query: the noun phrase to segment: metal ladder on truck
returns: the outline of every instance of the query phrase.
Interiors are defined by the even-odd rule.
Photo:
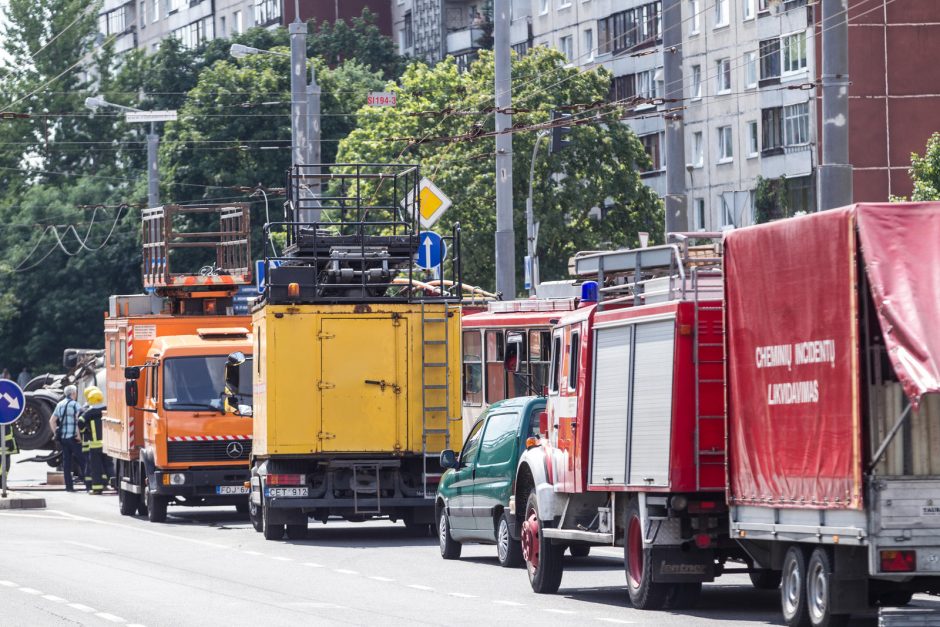
[[[720,446],[702,447],[702,429],[706,424],[711,428],[716,421],[723,427],[725,418],[723,409],[725,396],[724,353],[724,315],[720,316],[717,322],[710,324],[708,320],[702,320],[700,313],[706,311],[724,312],[722,271],[714,268],[692,268],[692,289],[694,301],[694,336],[693,347],[695,410],[695,433],[694,441],[696,460],[696,490],[717,489],[723,487],[723,482],[719,485],[703,485],[702,468],[708,466],[724,468],[726,456],[724,436],[720,440]],[[703,389],[709,389],[719,394],[721,412],[710,406],[707,411],[703,411],[702,404]],[[703,303],[703,294],[707,303]],[[706,279],[706,286],[701,280]]]
[[[422,490],[425,498],[434,498],[436,494],[436,485],[442,475],[441,469],[435,463],[434,472],[429,472],[429,460],[437,459],[441,450],[450,448],[450,419],[449,413],[450,391],[450,348],[449,325],[450,307],[445,303],[438,304],[444,311],[437,311],[437,307],[429,311],[427,302],[421,301],[422,421]],[[430,439],[442,437],[444,442],[443,446],[438,451],[430,448]],[[435,480],[433,489],[429,492],[429,482],[431,478]]]

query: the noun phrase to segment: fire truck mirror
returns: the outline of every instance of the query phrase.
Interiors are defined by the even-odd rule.
[[[450,449],[446,449],[440,453],[440,464],[442,468],[446,469],[455,468],[457,465],[457,457],[455,451]]]
[[[504,366],[507,372],[519,372],[521,365],[521,359],[523,343],[523,334],[520,332],[509,331],[506,335],[506,342],[504,360]]]
[[[136,407],[138,403],[138,390],[137,381],[134,379],[130,379],[125,382],[125,402],[128,408]]]
[[[124,379],[135,381],[140,378],[140,368],[135,366],[131,367],[125,367],[124,372]]]
[[[548,413],[544,411],[539,414],[538,419],[539,433],[544,437],[548,437]]]

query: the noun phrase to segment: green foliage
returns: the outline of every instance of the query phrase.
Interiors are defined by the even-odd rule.
[[[488,112],[474,115],[448,114],[444,110],[477,111],[492,105],[494,70],[492,53],[484,51],[467,72],[459,73],[452,58],[431,67],[417,61],[409,66],[398,85],[389,83],[386,89],[398,92],[398,107],[360,109],[358,125],[340,144],[338,162],[414,163],[455,202],[438,227],[442,231],[460,221],[462,232],[464,281],[490,287],[494,282],[495,188],[494,137],[414,143],[395,138],[444,138],[494,130],[494,116]],[[535,167],[533,208],[540,224],[539,245],[542,281],[566,278],[568,260],[576,251],[638,244],[637,233],[645,230],[656,236],[662,232],[663,212],[661,201],[641,182],[636,165],[648,165],[648,157],[636,136],[607,106],[591,110],[591,123],[574,127],[569,148],[556,155],[547,155],[547,142],[543,142]],[[604,69],[582,72],[568,66],[563,54],[540,46],[522,58],[513,58],[514,107],[530,109],[514,115],[513,124],[533,124],[548,121],[551,109],[564,104],[602,102],[608,93],[611,77]],[[525,249],[525,200],[528,193],[528,175],[535,131],[514,133],[513,194],[517,268],[521,268]],[[602,220],[591,216],[602,212]]]
[[[768,179],[758,176],[757,186],[755,190],[754,210],[756,224],[764,223],[790,216],[788,199],[786,187],[786,181],[784,177],[777,179]]]
[[[376,15],[364,7],[361,17],[353,17],[350,24],[341,19],[335,22],[323,21],[318,25],[313,19],[310,24],[312,33],[307,39],[308,56],[321,58],[331,67],[336,67],[348,60],[355,60],[364,65],[374,72],[380,72],[383,79],[393,80],[400,76],[404,69],[404,60],[397,52],[397,48],[393,41],[382,33],[376,24]]]
[[[935,201],[940,200],[940,133],[935,133],[929,138],[923,156],[916,153],[911,153],[911,167],[909,171],[914,184],[911,201]]]

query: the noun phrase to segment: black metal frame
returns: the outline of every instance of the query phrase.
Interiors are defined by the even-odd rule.
[[[456,223],[450,233],[441,237],[453,255],[448,269],[443,262],[437,266],[441,282],[436,291],[430,290],[415,272],[415,259],[420,243],[418,225],[420,171],[417,165],[364,163],[360,164],[298,165],[289,170],[284,221],[264,224],[265,239],[270,241],[272,232],[285,232],[287,248],[277,257],[266,249],[264,260],[267,276],[263,300],[270,303],[443,302],[460,302],[462,295],[460,241],[460,226]],[[327,220],[302,221],[303,211],[327,211],[331,217]],[[300,293],[292,296],[287,293],[290,283],[299,283]],[[444,280],[454,281],[450,291],[443,287]],[[272,269],[272,262],[278,262],[280,267]],[[312,188],[323,187],[318,194]]]

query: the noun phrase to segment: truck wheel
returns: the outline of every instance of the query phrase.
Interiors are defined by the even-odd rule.
[[[266,540],[282,540],[285,533],[285,524],[274,524],[269,521],[269,510],[262,501],[263,531],[263,535]]]
[[[525,560],[530,584],[536,593],[551,594],[556,593],[560,585],[563,573],[563,560],[564,546],[552,544],[541,532],[542,521],[539,520],[537,512],[537,498],[535,488],[528,496],[521,534],[523,556]]]
[[[442,558],[446,560],[455,560],[460,558],[462,545],[453,539],[450,532],[449,522],[447,518],[445,507],[440,507],[438,517],[438,531],[440,550]]]
[[[251,523],[256,532],[263,532],[263,519],[261,509],[262,508],[249,500],[248,507],[248,512]]]
[[[571,545],[567,548],[572,558],[585,558],[589,556],[591,549],[591,545]]]
[[[291,540],[302,540],[306,538],[308,527],[307,523],[301,524],[286,524],[286,530],[287,538]]]
[[[807,607],[806,588],[806,558],[804,550],[799,545],[792,545],[786,552],[783,564],[781,587],[781,605],[784,618],[789,627],[806,627],[810,625]]]
[[[49,423],[54,407],[44,399],[27,397],[22,415],[13,425],[14,436],[19,450],[31,450],[43,448],[53,443],[53,434]]]
[[[147,516],[149,521],[155,523],[162,523],[166,521],[169,498],[167,496],[158,494],[148,490],[147,495]]]
[[[517,540],[513,539],[510,528],[510,522],[507,513],[503,512],[497,522],[496,536],[497,542],[497,556],[501,566],[507,568],[517,568],[523,564],[521,542]]]
[[[632,604],[636,609],[651,610],[664,609],[672,587],[670,584],[657,583],[652,581],[652,574],[651,551],[643,546],[643,532],[638,501],[633,499],[627,509],[627,531],[624,545],[626,574],[628,593]]]
[[[118,489],[119,509],[122,516],[132,516],[138,509],[140,500],[139,495],[120,488],[120,483],[118,483]]]
[[[235,505],[236,512],[239,514],[244,515],[249,513],[249,506],[247,502],[241,503]]]
[[[761,590],[776,590],[780,585],[782,576],[782,572],[768,569],[760,569],[749,573],[749,577],[754,588]]]
[[[807,569],[806,588],[807,609],[811,626],[816,627],[833,627],[847,625],[849,614],[833,614],[831,601],[833,581],[832,574],[832,559],[827,549],[823,547],[817,547],[811,555]]]

